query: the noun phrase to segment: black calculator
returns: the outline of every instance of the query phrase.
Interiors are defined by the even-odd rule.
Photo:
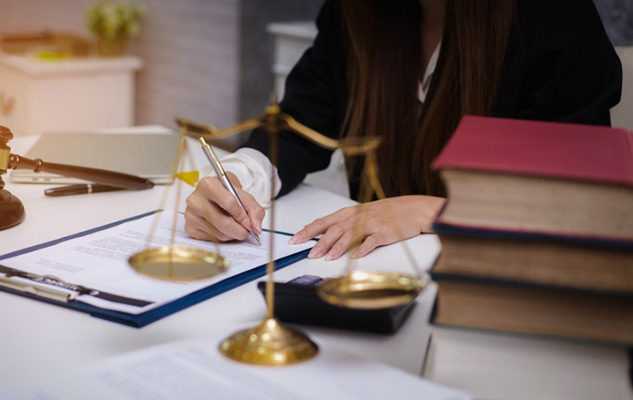
[[[416,303],[415,301],[395,307],[376,309],[354,309],[333,305],[321,299],[317,293],[317,287],[325,278],[312,275],[303,275],[284,283],[274,282],[275,293],[274,314],[281,322],[293,323],[386,334],[393,334],[403,325]],[[260,281],[257,287],[264,296],[266,282]]]

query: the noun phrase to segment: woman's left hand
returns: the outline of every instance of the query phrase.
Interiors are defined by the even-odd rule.
[[[309,254],[308,258],[319,258],[325,255],[327,261],[337,259],[342,255],[360,239],[364,239],[362,243],[352,254],[352,258],[361,258],[377,247],[390,244],[429,231],[434,218],[445,202],[445,198],[419,195],[412,195],[390,198],[344,208],[332,214],[314,221],[298,232],[290,239],[290,243],[302,243],[320,234],[324,234]]]

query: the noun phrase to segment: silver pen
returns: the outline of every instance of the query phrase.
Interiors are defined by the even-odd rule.
[[[247,211],[230,181],[227,176],[217,156],[209,144],[207,144],[203,137],[199,137],[199,140],[202,146],[202,148],[207,158],[211,164],[216,173],[216,174],[223,184],[226,189],[234,196],[237,201],[239,205],[244,211],[248,215]],[[256,233],[252,229],[248,231],[258,245],[261,245],[260,239]]]

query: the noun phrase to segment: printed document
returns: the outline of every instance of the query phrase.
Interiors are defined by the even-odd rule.
[[[78,285],[91,289],[90,293],[79,295],[74,299],[97,307],[136,315],[158,307],[244,272],[267,264],[270,258],[270,247],[273,243],[273,259],[279,259],[307,249],[314,245],[314,240],[298,245],[288,245],[289,235],[264,231],[260,236],[261,246],[257,245],[250,237],[242,242],[215,243],[191,238],[184,232],[184,216],[179,213],[175,215],[173,211],[163,211],[62,242],[0,261],[1,266],[45,277],[43,284],[14,276],[10,279],[22,280],[27,283],[73,293],[72,287]],[[165,245],[187,246],[218,253],[230,262],[228,271],[215,277],[193,281],[169,281],[148,277],[137,273],[128,263],[128,259],[133,255],[144,250]]]
[[[57,399],[115,399],[128,400],[161,399],[196,400],[210,399],[251,400],[305,400],[344,399],[381,400],[388,399],[463,400],[472,399],[467,393],[440,385],[394,367],[375,362],[322,343],[317,357],[301,363],[280,367],[254,366],[233,361],[220,354],[217,344],[234,332],[217,332],[212,336],[152,347],[75,368],[50,377],[21,390],[6,393],[7,398],[40,400]]]

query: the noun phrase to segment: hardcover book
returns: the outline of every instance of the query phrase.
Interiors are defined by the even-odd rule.
[[[460,229],[435,223],[433,227],[434,232],[438,234],[442,246],[442,250],[433,268],[436,273],[443,273],[511,280],[568,287],[633,293],[633,244],[614,242],[580,240],[570,237],[540,235],[469,229]]]
[[[433,319],[436,324],[505,332],[509,332],[633,345],[633,293],[612,293],[595,290],[584,290],[514,281],[436,272],[432,271],[431,276],[438,285],[438,291]]]
[[[557,399],[592,400],[598,399],[623,400],[633,400],[633,382],[628,379],[629,360],[623,347],[607,346],[583,342],[533,336],[504,334],[479,330],[434,326],[431,341],[427,365],[423,376],[435,382],[464,389],[469,392],[477,399],[510,399],[514,400]]]
[[[438,217],[438,223],[458,227],[483,228],[571,236],[628,242],[633,242],[633,133],[624,129],[585,125],[465,116],[453,136],[434,162],[446,186],[449,200]]]

